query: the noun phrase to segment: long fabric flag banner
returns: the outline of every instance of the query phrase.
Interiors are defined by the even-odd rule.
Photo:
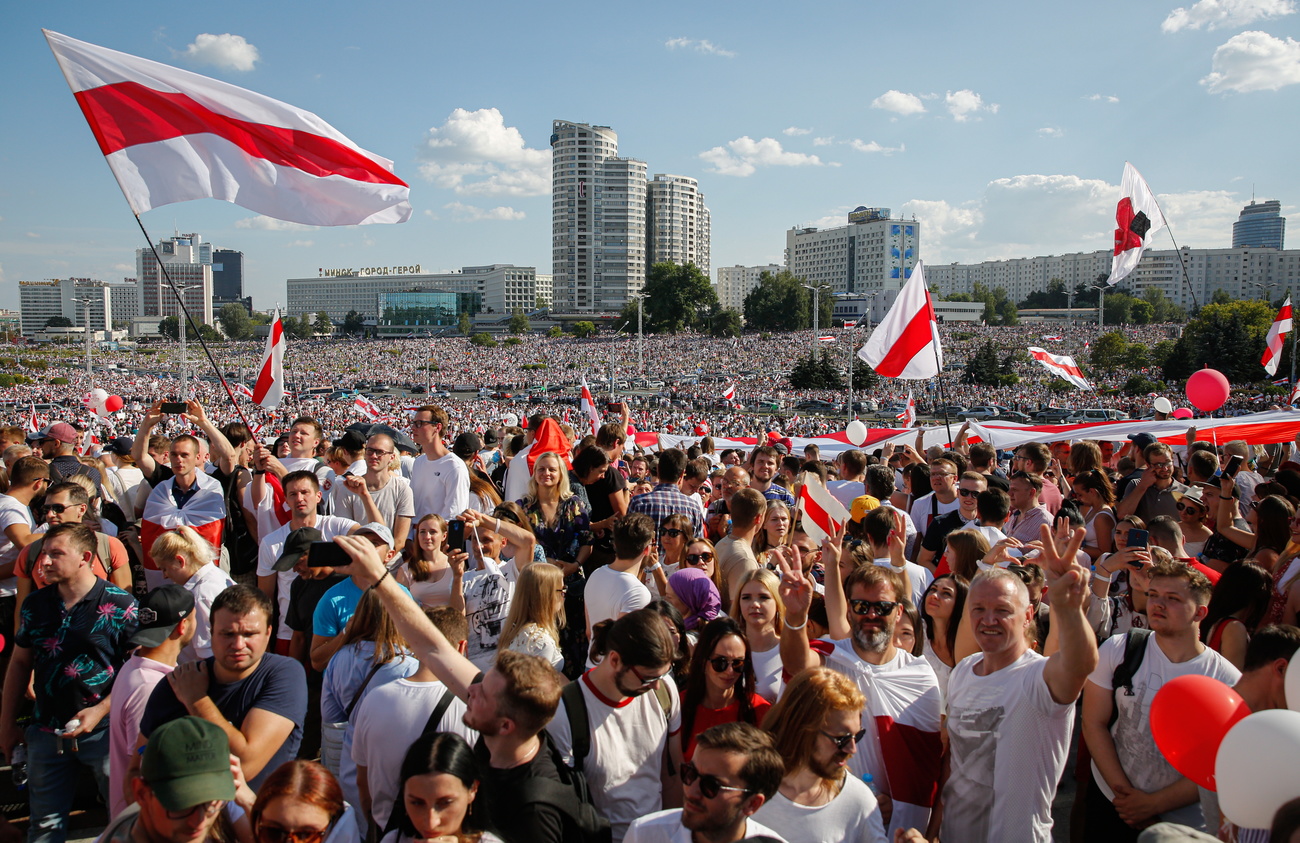
[[[1065,355],[1054,355],[1042,348],[1029,346],[1028,351],[1031,357],[1055,375],[1082,390],[1090,390],[1094,389],[1093,385],[1087,380],[1072,357]]]

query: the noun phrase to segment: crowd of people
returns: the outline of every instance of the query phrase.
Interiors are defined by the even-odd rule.
[[[621,404],[591,433],[560,405],[515,405],[511,420],[489,399],[416,403],[418,396],[391,397],[379,422],[320,400],[296,399],[276,418],[248,413],[258,432],[223,410],[221,384],[199,378],[179,413],[164,369],[118,368],[114,383],[91,382],[64,361],[65,391],[27,385],[0,436],[0,631],[4,637],[0,752],[27,775],[30,843],[64,843],[79,777],[92,774],[113,817],[101,838],[112,843],[339,843],[424,840],[543,841],[1125,841],[1156,833],[1267,841],[1270,830],[1234,827],[1210,792],[1181,776],[1158,750],[1147,719],[1155,692],[1177,677],[1196,674],[1233,686],[1252,710],[1286,707],[1285,670],[1300,644],[1300,467],[1285,450],[1197,441],[1176,450],[1140,433],[1120,449],[1108,442],[1027,443],[1002,453],[983,443],[841,451],[833,461],[778,436],[747,450],[717,450],[707,435],[687,447],[641,451],[629,433],[643,408]],[[448,382],[513,383],[516,361],[541,356],[560,369],[611,348],[528,339],[488,364],[444,350],[438,364]],[[297,385],[346,382],[349,361],[375,378],[375,344],[329,343],[287,359]],[[82,409],[31,430],[23,404],[65,402],[94,385],[127,399],[111,430]],[[741,351],[724,340],[647,337],[647,348],[681,368],[683,342],[707,371],[733,371]],[[850,513],[842,528],[804,510],[804,484],[820,485]],[[1053,802],[1064,775],[1075,779],[1073,816],[1054,827]],[[428,344],[417,354],[378,355],[416,381]],[[651,422],[696,422],[687,409],[644,407]],[[254,355],[227,349],[219,365],[238,374]],[[705,400],[714,383],[691,385],[680,400]],[[799,353],[789,336],[770,362]]]

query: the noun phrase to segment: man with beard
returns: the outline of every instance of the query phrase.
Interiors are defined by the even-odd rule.
[[[939,686],[933,670],[924,659],[903,651],[894,645],[895,626],[902,613],[906,592],[893,573],[875,565],[861,565],[846,578],[842,593],[828,575],[827,614],[834,611],[835,598],[848,594],[848,615],[830,618],[832,629],[851,628],[851,635],[841,640],[808,642],[806,628],[815,582],[792,560],[782,555],[778,560],[782,580],[780,591],[785,610],[780,646],[783,669],[791,677],[808,668],[824,665],[850,677],[866,699],[862,720],[866,735],[849,764],[854,776],[871,775],[880,795],[882,812],[892,836],[893,828],[925,828],[937,793],[941,759]],[[823,544],[823,560],[828,572],[838,571],[834,544]]]
[[[857,743],[866,734],[861,725],[865,698],[851,680],[830,668],[810,668],[794,678],[764,720],[763,728],[771,734],[778,754],[784,759],[784,776],[777,792],[757,811],[756,819],[788,839],[817,843],[839,843],[846,840],[861,843],[886,843],[884,826],[877,800],[868,785],[847,771],[849,759],[856,753]]]
[[[479,669],[436,627],[385,568],[381,553],[363,536],[340,536],[334,540],[351,556],[352,564],[335,570],[352,576],[359,586],[375,591],[405,641],[421,662],[452,693],[467,704],[462,723],[480,734],[474,748],[482,778],[478,795],[485,817],[492,819],[493,831],[507,843],[558,843],[582,839],[582,834],[572,818],[538,796],[542,788],[528,782],[532,779],[547,779],[562,784],[549,744],[540,734],[556,712],[564,679],[544,658],[502,650],[486,674]]]
[[[796,506],[794,498],[784,487],[774,483],[780,463],[781,455],[774,446],[762,445],[754,449],[750,455],[750,487],[762,493],[767,500],[779,500],[792,507]]]
[[[692,761],[683,763],[681,768],[684,791],[684,808],[662,811],[641,817],[632,823],[624,839],[625,843],[674,843],[687,840],[705,843],[728,843],[758,837],[780,841],[785,839],[749,818],[772,797],[780,784],[783,765],[769,735],[749,724],[736,722],[714,726],[699,735]]]

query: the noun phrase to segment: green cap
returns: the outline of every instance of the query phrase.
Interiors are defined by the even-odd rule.
[[[206,802],[234,800],[235,788],[230,766],[230,748],[227,736],[219,726],[195,716],[185,716],[158,726],[150,736],[142,758],[141,776],[167,811],[181,811]]]

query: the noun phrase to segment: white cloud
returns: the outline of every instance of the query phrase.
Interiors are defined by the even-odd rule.
[[[1085,97],[1088,101],[1111,103],[1111,104],[1119,102],[1119,97],[1112,95],[1106,95],[1098,93],[1095,93]]]
[[[783,130],[783,134],[787,136],[801,136],[810,134],[813,130],[792,126]]]
[[[1055,139],[1064,137],[1065,131],[1057,127],[1044,127],[1037,130],[1037,135],[1044,138]]]
[[[234,228],[255,230],[274,231],[305,231],[316,230],[316,226],[305,225],[281,220],[262,215],[239,219],[234,224]]]
[[[1259,21],[1296,13],[1296,4],[1294,0],[1199,0],[1190,8],[1179,7],[1173,10],[1162,23],[1161,29],[1168,34],[1185,29],[1204,29],[1211,30],[1244,26]]]
[[[213,66],[223,69],[244,72],[252,71],[260,57],[258,49],[242,36],[228,33],[218,35],[207,33],[198,35],[193,43],[189,44],[181,55],[193,63]]]
[[[872,100],[871,108],[881,109],[903,115],[923,113],[926,109],[920,98],[916,95],[892,89]]]
[[[25,232],[25,236],[30,239],[38,239],[42,236],[38,233],[29,231]]]
[[[1213,71],[1200,81],[1212,93],[1235,92],[1242,93],[1277,89],[1300,82],[1300,43],[1290,38],[1280,39],[1262,31],[1247,31],[1234,36],[1215,50],[1212,63]]]
[[[853,139],[847,143],[853,149],[859,152],[868,153],[880,153],[886,156],[905,151],[905,145],[901,144],[897,147],[886,147],[880,144],[875,141],[865,142],[859,139]]]
[[[964,122],[981,112],[996,114],[999,108],[998,104],[984,102],[981,95],[969,89],[964,89],[954,92],[950,91],[946,93],[945,102],[948,109],[955,121]]]
[[[501,112],[494,107],[473,111],[457,107],[442,126],[429,129],[419,151],[419,157],[426,162],[420,166],[421,175],[439,187],[451,189],[462,196],[533,196],[549,194],[551,187],[551,150],[528,148],[519,129],[505,125]]]
[[[778,140],[768,137],[756,141],[746,136],[728,142],[727,147],[719,146],[701,153],[697,156],[710,165],[714,173],[743,177],[752,175],[758,167],[775,166],[825,166],[818,156],[785,151]]]
[[[728,58],[732,58],[736,56],[735,52],[721,47],[705,39],[692,39],[684,37],[671,38],[665,42],[665,47],[671,51],[680,50],[692,50],[698,53]]]
[[[286,244],[287,247],[296,248],[305,248],[314,246],[314,241],[309,239],[298,239],[290,242]]]
[[[525,213],[506,206],[501,206],[489,209],[484,209],[479,207],[458,202],[453,202],[442,206],[452,213],[453,219],[463,222],[492,221],[512,221],[524,219]]]
[[[813,146],[828,146],[834,143],[834,136],[827,137],[818,137],[813,139]]]

